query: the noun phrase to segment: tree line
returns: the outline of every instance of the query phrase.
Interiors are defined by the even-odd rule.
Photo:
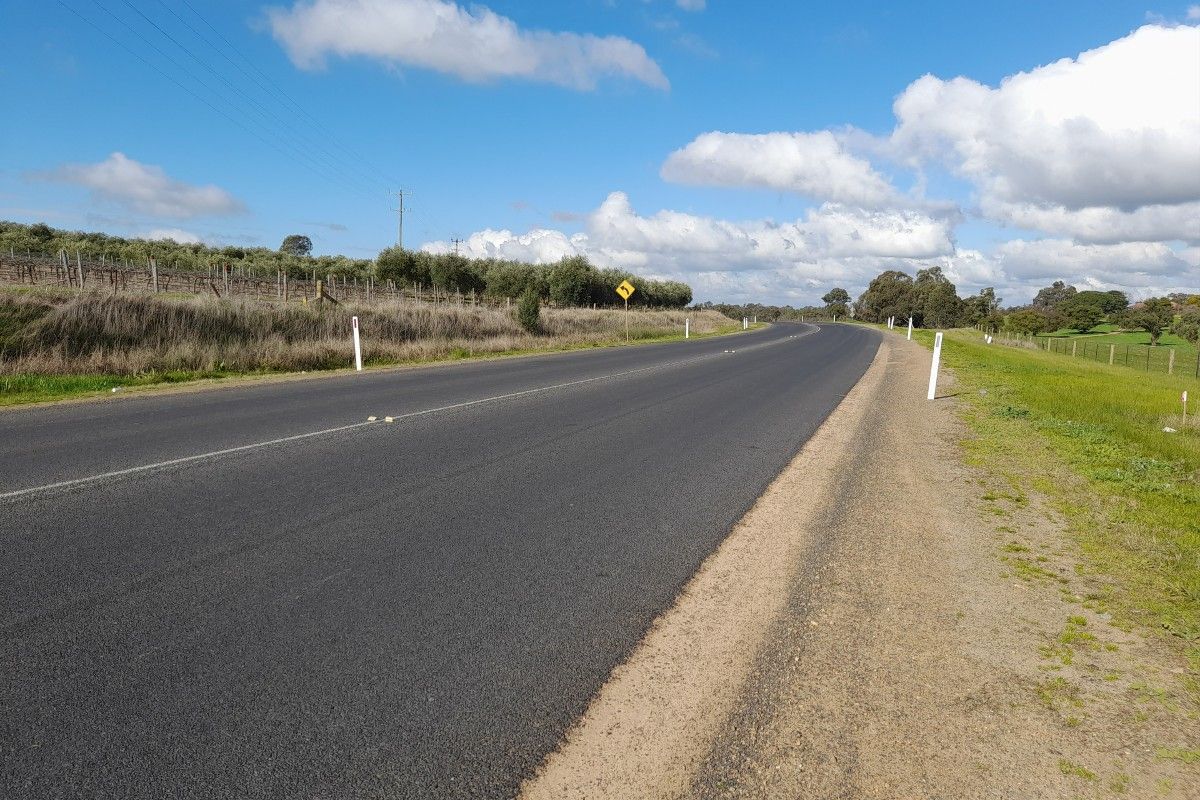
[[[1200,294],[1172,294],[1131,304],[1126,293],[1119,291],[1080,290],[1060,280],[1040,290],[1030,304],[1001,309],[1001,300],[991,286],[963,299],[939,266],[917,271],[916,277],[897,270],[886,270],[873,279],[856,302],[844,288],[834,287],[823,298],[825,314],[854,317],[863,321],[883,323],[891,316],[905,323],[911,317],[915,326],[944,328],[983,325],[989,328],[1023,334],[1038,334],[1059,331],[1087,332],[1103,322],[1123,329],[1148,331],[1153,344],[1168,330],[1195,344],[1200,336]]]
[[[501,259],[471,259],[454,253],[436,254],[392,247],[382,250],[375,259],[356,259],[338,255],[312,256],[312,240],[301,234],[288,235],[277,249],[235,246],[214,247],[199,243],[180,243],[167,239],[158,240],[128,239],[102,233],[58,230],[40,222],[32,225],[0,221],[0,250],[51,255],[61,250],[78,251],[90,258],[141,265],[153,257],[161,268],[200,271],[224,264],[272,279],[279,270],[294,279],[328,276],[395,281],[401,287],[413,286],[496,297],[519,297],[530,291],[543,301],[561,306],[614,305],[623,303],[613,290],[626,279],[637,287],[629,305],[641,307],[685,307],[692,302],[692,290],[685,282],[649,280],[620,269],[599,269],[582,256],[567,257],[554,264],[537,264]]]

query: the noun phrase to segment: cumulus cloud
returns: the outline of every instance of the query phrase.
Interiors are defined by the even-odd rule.
[[[161,167],[141,163],[115,151],[104,161],[93,164],[66,164],[53,171],[34,176],[42,179],[90,188],[94,197],[114,203],[128,210],[153,216],[184,219],[202,216],[222,216],[244,211],[244,205],[226,191],[214,185],[193,185],[169,177]]]
[[[996,89],[963,77],[946,80],[927,75],[911,84],[894,103],[897,124],[888,144],[911,163],[940,162],[975,183],[984,214],[999,221],[1092,240],[1196,238],[1195,216],[1184,209],[1200,199],[1200,27],[1147,25],[1126,37],[1071,58],[1008,77]]]
[[[872,167],[869,161],[850,153],[831,131],[751,134],[716,132],[704,133],[682,148],[671,153],[661,168],[660,174],[665,180],[682,184],[733,187],[759,187],[795,193],[816,199],[874,207],[897,202],[897,195],[890,183]]]
[[[191,232],[176,228],[158,228],[150,231],[141,238],[151,241],[170,240],[180,244],[197,244],[202,242],[201,237]]]
[[[550,264],[565,256],[584,255],[600,266],[628,268],[649,276],[684,280],[692,284],[700,299],[781,298],[796,302],[811,302],[828,288],[820,289],[828,280],[839,280],[851,286],[866,282],[889,263],[909,264],[922,259],[950,258],[954,253],[951,220],[935,218],[914,210],[870,211],[830,203],[811,210],[798,220],[780,223],[770,220],[731,221],[663,209],[649,216],[636,212],[625,193],[614,192],[596,209],[584,217],[584,231],[571,235],[553,229],[536,229],[524,234],[489,229],[473,233],[459,248],[459,253],[478,258],[503,258]],[[437,241],[422,245],[429,252],[448,252],[453,248],[449,242]]]
[[[693,286],[697,299],[814,303],[833,285],[844,285],[857,295],[876,274],[890,268],[914,274],[920,269],[939,265],[964,296],[991,286],[1010,303],[1028,301],[1039,287],[1060,279],[1088,288],[1128,290],[1135,298],[1200,286],[1200,246],[1176,250],[1160,242],[1084,244],[1065,239],[1016,240],[1000,244],[990,254],[976,249],[957,249],[953,240],[953,221],[910,209],[874,211],[827,203],[788,223],[769,220],[733,221],[666,210],[647,215],[636,212],[625,193],[615,192],[584,218],[584,231],[571,235],[552,229],[536,229],[524,234],[490,229],[474,233],[459,247],[463,254],[551,264],[565,256],[584,255],[598,265],[622,267],[652,277],[683,280]],[[430,252],[449,252],[453,245],[440,240],[422,246]]]
[[[1036,282],[1060,280],[1110,285],[1147,285],[1185,278],[1191,266],[1166,244],[1154,242],[1130,242],[1107,245],[1083,245],[1068,240],[1044,239],[1031,241],[1013,240],[999,246],[994,256],[1005,275],[1012,279],[1026,279]]]
[[[321,68],[328,56],[373,58],[392,64],[427,68],[476,82],[510,77],[546,82],[578,89],[592,89],[601,77],[614,76],[633,79],[659,89],[668,89],[669,82],[657,63],[636,43],[623,37],[519,29],[516,23],[482,6],[463,7],[448,0],[301,0],[289,8],[272,7],[265,12],[272,32],[296,65],[305,69]]]
[[[869,211],[830,203],[811,210],[797,221],[778,223],[768,219],[737,222],[667,210],[648,216],[636,212],[624,192],[613,192],[586,219],[585,232],[572,236],[542,228],[517,237],[509,231],[484,230],[471,235],[466,242],[466,253],[475,257],[520,258],[541,263],[555,261],[566,255],[584,254],[601,264],[643,269],[743,270],[772,269],[784,264],[861,257],[929,258],[954,252],[951,220],[934,218],[913,210]],[[447,242],[431,242],[424,249],[443,253],[450,248]]]
[[[472,234],[458,246],[459,253],[471,258],[493,258],[543,264],[556,262],[565,257],[586,253],[586,237],[579,235],[573,237],[555,230],[535,229],[525,234],[517,235],[506,229],[500,230],[486,229]],[[421,246],[424,251],[435,253],[447,253],[453,250],[452,243],[444,241],[434,241]]]

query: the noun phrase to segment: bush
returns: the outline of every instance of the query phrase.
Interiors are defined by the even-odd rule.
[[[1172,325],[1172,330],[1174,334],[1193,344],[1200,344],[1200,313],[1185,313]]]
[[[517,311],[517,318],[519,323],[524,330],[532,334],[540,332],[540,302],[538,294],[533,287],[528,287],[520,298]]]

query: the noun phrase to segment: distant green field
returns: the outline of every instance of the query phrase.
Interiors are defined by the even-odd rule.
[[[1172,334],[1163,334],[1157,346],[1150,346],[1150,335],[1144,331],[1123,331],[1107,333],[1094,329],[1086,334],[1072,331],[1038,335],[1033,338],[1042,350],[1048,347],[1052,352],[1107,364],[1111,354],[1113,365],[1153,372],[1166,372],[1171,365],[1172,351],[1174,351],[1174,373],[1180,375],[1200,377],[1200,354],[1196,346]]]
[[[1065,329],[1049,333],[1038,334],[1037,338],[1078,338],[1101,339],[1105,344],[1134,345],[1150,345],[1150,334],[1144,331],[1117,331],[1115,326],[1105,324],[1086,332],[1081,332]],[[1195,350],[1195,346],[1179,337],[1169,333],[1161,335],[1158,346],[1164,346]]]

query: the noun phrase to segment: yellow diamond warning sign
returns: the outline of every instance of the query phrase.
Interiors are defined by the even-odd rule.
[[[626,280],[616,287],[615,291],[626,301],[633,295],[636,290],[633,284]]]

